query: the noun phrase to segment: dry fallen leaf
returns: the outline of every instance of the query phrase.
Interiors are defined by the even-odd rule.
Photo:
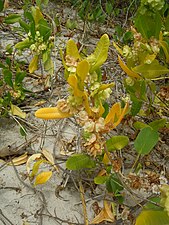
[[[48,151],[44,149],[43,148],[42,153],[47,160],[52,164],[57,171],[59,171],[58,167],[55,165],[55,162],[52,154]]]
[[[33,106],[40,106],[46,103],[46,101],[44,100],[42,100],[38,102]]]
[[[52,175],[52,171],[45,171],[41,173],[36,176],[34,184],[36,186],[37,185],[46,183],[51,177]]]
[[[29,223],[25,221],[24,221],[22,225],[30,225],[30,223]]]
[[[20,117],[21,118],[25,119],[26,117],[26,113],[21,110],[18,106],[11,104],[11,111],[12,115],[15,115]]]
[[[91,221],[91,224],[98,224],[104,221],[113,222],[114,222],[115,218],[114,220],[114,216],[111,209],[111,204],[108,204],[107,201],[104,201],[104,206],[100,213]]]
[[[15,157],[12,161],[15,166],[21,165],[27,162],[28,158],[27,152],[22,155],[18,157]],[[9,163],[9,165],[12,165],[12,163]]]

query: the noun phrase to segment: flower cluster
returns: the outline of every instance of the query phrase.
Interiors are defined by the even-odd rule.
[[[129,60],[136,62],[134,63],[139,65],[140,63],[151,64],[153,60],[154,60],[156,56],[160,51],[160,47],[159,42],[156,38],[152,37],[148,40],[148,41],[144,39],[140,33],[139,33],[132,27],[131,29],[133,33],[134,37],[134,42],[133,46],[129,47],[131,46],[125,45],[123,48],[123,55]]]
[[[88,154],[95,157],[98,155],[102,154],[102,150],[105,148],[103,147],[105,142],[103,137],[103,133],[105,130],[105,125],[104,118],[101,117],[97,119],[90,118],[87,113],[86,111],[80,111],[76,116],[78,124],[83,128],[83,132],[84,142],[83,146],[84,146]]]
[[[39,31],[36,31],[35,37],[33,41],[33,43],[30,47],[30,50],[34,53],[38,55],[39,55],[48,48],[50,48],[54,45],[52,43],[53,41],[53,37],[50,37],[48,41],[44,41],[43,38],[43,36],[41,36]],[[31,42],[32,40],[32,36],[30,32],[28,34],[28,38]]]
[[[141,3],[142,6],[147,7],[155,11],[160,11],[163,7],[165,3],[165,1],[163,0],[142,0]]]

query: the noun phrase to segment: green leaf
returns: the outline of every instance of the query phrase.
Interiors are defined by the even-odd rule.
[[[51,33],[51,29],[46,20],[42,18],[43,19],[39,20],[38,26],[38,30],[39,30],[41,36],[43,37],[44,41],[48,40],[49,36],[50,38]]]
[[[48,58],[46,62],[44,64],[44,68],[48,73],[53,74],[54,69],[54,65],[52,59],[50,58]]]
[[[10,14],[9,16],[4,19],[4,23],[8,24],[12,24],[20,21],[21,17],[21,15],[17,14]]]
[[[65,25],[67,29],[74,30],[76,27],[77,29],[77,22],[76,21],[69,18],[68,18]]]
[[[2,0],[0,0],[0,12],[3,10],[4,6],[4,1]]]
[[[13,87],[12,74],[12,72],[11,71],[7,69],[3,69],[4,79],[7,84],[11,87]]]
[[[97,184],[103,184],[108,180],[109,176],[98,176],[94,178],[94,183]]]
[[[133,33],[131,31],[127,31],[124,35],[123,37],[123,41],[124,43],[128,43],[132,41],[133,39]]]
[[[106,187],[108,191],[113,193],[115,193],[113,194],[118,193],[124,189],[121,183],[117,177],[115,176],[117,175],[111,175],[107,181],[106,182]]]
[[[20,127],[20,132],[21,136],[26,137],[27,133],[25,127],[21,126]]]
[[[21,84],[26,75],[26,72],[16,72],[15,83],[16,85]]]
[[[3,64],[0,62],[0,68],[7,69],[7,67]]]
[[[159,13],[151,14],[151,15],[147,13],[148,14],[141,15],[140,13],[139,16],[136,17],[135,21],[135,25],[137,29],[142,35],[144,38],[148,39],[153,36],[157,38],[157,39],[159,38],[159,34],[162,26],[162,21],[161,17]]]
[[[33,42],[31,41],[27,38],[26,39],[16,44],[15,47],[17,49],[22,50],[26,48],[29,48]]]
[[[113,4],[109,2],[106,2],[105,9],[106,7],[106,12],[109,16],[113,11]]]
[[[90,62],[90,58],[93,58],[93,60],[90,71],[91,73],[98,69],[106,60],[108,55],[108,51],[110,43],[109,38],[107,34],[106,34],[102,35],[102,36],[97,44],[96,48],[94,52],[91,56],[88,57]]]
[[[44,64],[48,59],[49,57],[50,59],[50,55],[48,51],[46,50],[47,51],[43,51],[42,58]]]
[[[50,0],[36,0],[36,5],[40,7],[42,6],[40,5],[44,5],[42,4],[47,5],[49,1]]]
[[[159,133],[151,128],[152,127],[146,127],[142,129],[139,133],[134,143],[134,146],[137,152],[140,154],[144,155],[149,154],[149,153],[157,143],[159,138]]]
[[[125,147],[128,143],[129,142],[129,138],[126,136],[113,136],[113,137],[106,141],[106,144],[108,151],[112,152],[110,151],[120,150]]]
[[[137,130],[141,130],[143,128],[148,127],[148,125],[142,122],[136,121],[138,122],[136,122],[133,124],[134,128],[139,129]]]
[[[11,60],[8,56],[5,61],[9,68],[11,67]]]
[[[160,76],[169,72],[169,68],[168,70],[165,66],[160,65],[158,61],[156,60],[155,60],[150,64],[145,64],[137,66],[131,69],[135,72],[138,73],[139,73],[144,77],[148,79],[152,79]]]
[[[22,20],[19,20],[19,22],[20,26],[24,29],[26,33],[28,33],[30,28],[28,24]]]
[[[165,25],[166,31],[169,31],[169,14],[168,14],[165,21]]]
[[[166,58],[166,62],[169,63],[169,44],[165,41],[159,41],[159,43],[163,50]]]
[[[33,20],[30,24],[30,30],[32,38],[33,39],[35,39],[36,30],[35,27],[35,22]]]
[[[158,210],[143,210],[139,215],[136,220],[136,221],[135,225],[168,225],[169,223],[169,215],[168,217],[167,212],[160,210],[162,211]]]
[[[138,115],[137,114],[137,112],[138,114],[142,106],[143,102],[144,101],[140,101],[137,97],[132,94],[131,96],[130,94],[130,96],[132,103],[131,112],[132,116]]]
[[[144,209],[153,210],[161,210],[161,207],[152,203],[152,202],[157,203],[160,205],[161,199],[160,197],[153,197],[148,200],[151,200],[151,202],[147,202],[145,206],[144,205]]]
[[[106,118],[107,114],[108,116],[109,110],[109,105],[106,101],[103,105],[104,109],[105,109],[103,114],[102,117],[105,118]]]
[[[96,164],[95,161],[93,161],[91,157],[85,154],[75,154],[71,156],[70,156],[66,163],[66,167],[71,170],[78,170],[86,168],[91,168],[95,167]]]
[[[150,123],[149,122],[149,126],[150,126],[154,129],[152,130],[157,130],[158,132],[159,129],[164,127],[166,122],[167,122],[165,118],[157,120],[156,120]]]

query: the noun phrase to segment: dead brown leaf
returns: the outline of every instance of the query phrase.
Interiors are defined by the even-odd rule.
[[[114,222],[115,219],[113,213],[111,209],[111,204],[107,204],[109,203],[106,201],[104,201],[104,206],[100,213],[91,221],[91,224],[98,224],[104,221],[113,222]]]

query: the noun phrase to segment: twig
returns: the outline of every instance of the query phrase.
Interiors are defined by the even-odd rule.
[[[26,187],[32,191],[36,194],[38,194],[42,197],[40,198],[39,196],[39,198],[42,203],[42,207],[38,210],[38,214],[40,217],[40,225],[42,225],[42,218],[41,216],[44,209],[48,207],[46,207],[47,203],[44,195],[41,191],[37,190],[33,187],[24,182],[20,177],[16,168],[12,160],[11,159],[11,163],[14,169],[16,175],[19,181]]]
[[[80,179],[79,184],[80,194],[82,202],[84,217],[84,221],[85,225],[89,225],[87,213],[86,204],[84,194],[84,189],[81,181]]]
[[[30,146],[31,143],[35,141],[38,137],[36,134],[35,136],[34,136],[31,138],[27,140],[27,141],[16,147],[17,146],[12,146],[16,143],[14,143],[9,146],[5,147],[1,149],[0,150],[0,157],[4,157],[12,155],[20,154],[23,153],[26,148]]]
[[[0,210],[0,214],[3,218],[2,220],[4,221],[3,222],[5,221],[3,220],[4,219],[9,223],[9,224],[14,225],[3,213],[1,209]]]
[[[123,28],[124,28],[127,22],[128,18],[129,11],[132,5],[135,1],[136,0],[133,0],[129,6],[127,10],[125,21],[123,24]]]
[[[40,144],[40,147],[38,148],[42,149],[43,149],[43,148],[45,141],[45,136],[47,129],[47,121],[45,121],[44,124],[44,128],[45,128],[43,133],[42,136]]]
[[[15,190],[17,193],[17,191],[21,191],[21,188],[17,187],[11,187],[7,186],[9,187],[0,187],[0,189],[4,190],[2,189],[6,190],[5,189]]]

